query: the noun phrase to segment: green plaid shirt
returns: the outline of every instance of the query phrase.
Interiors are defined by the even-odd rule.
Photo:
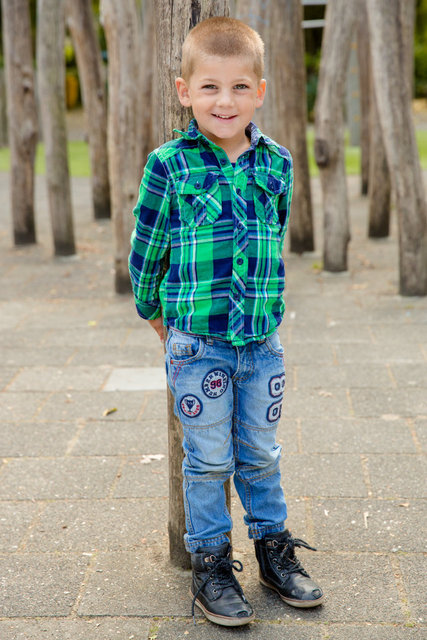
[[[261,339],[273,333],[282,320],[285,305],[282,296],[285,283],[285,273],[282,255],[284,238],[288,223],[293,180],[292,160],[288,151],[267,137],[252,123],[247,128],[252,146],[232,165],[225,152],[197,130],[197,123],[193,119],[187,132],[179,132],[181,137],[167,143],[150,153],[141,183],[138,202],[134,210],[136,225],[132,235],[129,268],[138,313],[142,318],[155,319],[163,313],[165,323],[185,332],[220,337],[237,346]]]

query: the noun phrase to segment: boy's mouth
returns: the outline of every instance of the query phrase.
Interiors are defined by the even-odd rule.
[[[216,117],[220,119],[227,120],[229,120],[237,116],[233,115],[230,115],[230,116],[218,114],[212,114]]]

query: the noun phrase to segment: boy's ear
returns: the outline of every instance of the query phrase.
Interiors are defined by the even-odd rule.
[[[256,104],[256,108],[258,108],[262,106],[264,100],[266,89],[266,81],[265,79],[261,79],[260,83],[259,83],[257,91]]]
[[[187,107],[191,107],[191,99],[189,94],[189,90],[186,81],[181,77],[177,77],[175,80],[175,84],[177,91],[179,100],[182,106]]]

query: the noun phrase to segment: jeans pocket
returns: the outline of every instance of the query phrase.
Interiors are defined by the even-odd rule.
[[[274,355],[283,359],[284,357],[284,349],[281,343],[279,335],[276,330],[271,336],[267,337],[265,343],[269,351]]]
[[[173,328],[169,328],[169,333],[166,345],[166,351],[168,359],[171,365],[176,365],[180,366],[191,363],[201,357],[204,349],[204,341],[198,336],[191,334],[177,331]]]

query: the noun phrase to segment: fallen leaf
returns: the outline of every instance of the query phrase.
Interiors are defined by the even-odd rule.
[[[105,410],[103,413],[103,415],[104,417],[109,415],[119,410],[115,407],[114,408],[110,408]]]

